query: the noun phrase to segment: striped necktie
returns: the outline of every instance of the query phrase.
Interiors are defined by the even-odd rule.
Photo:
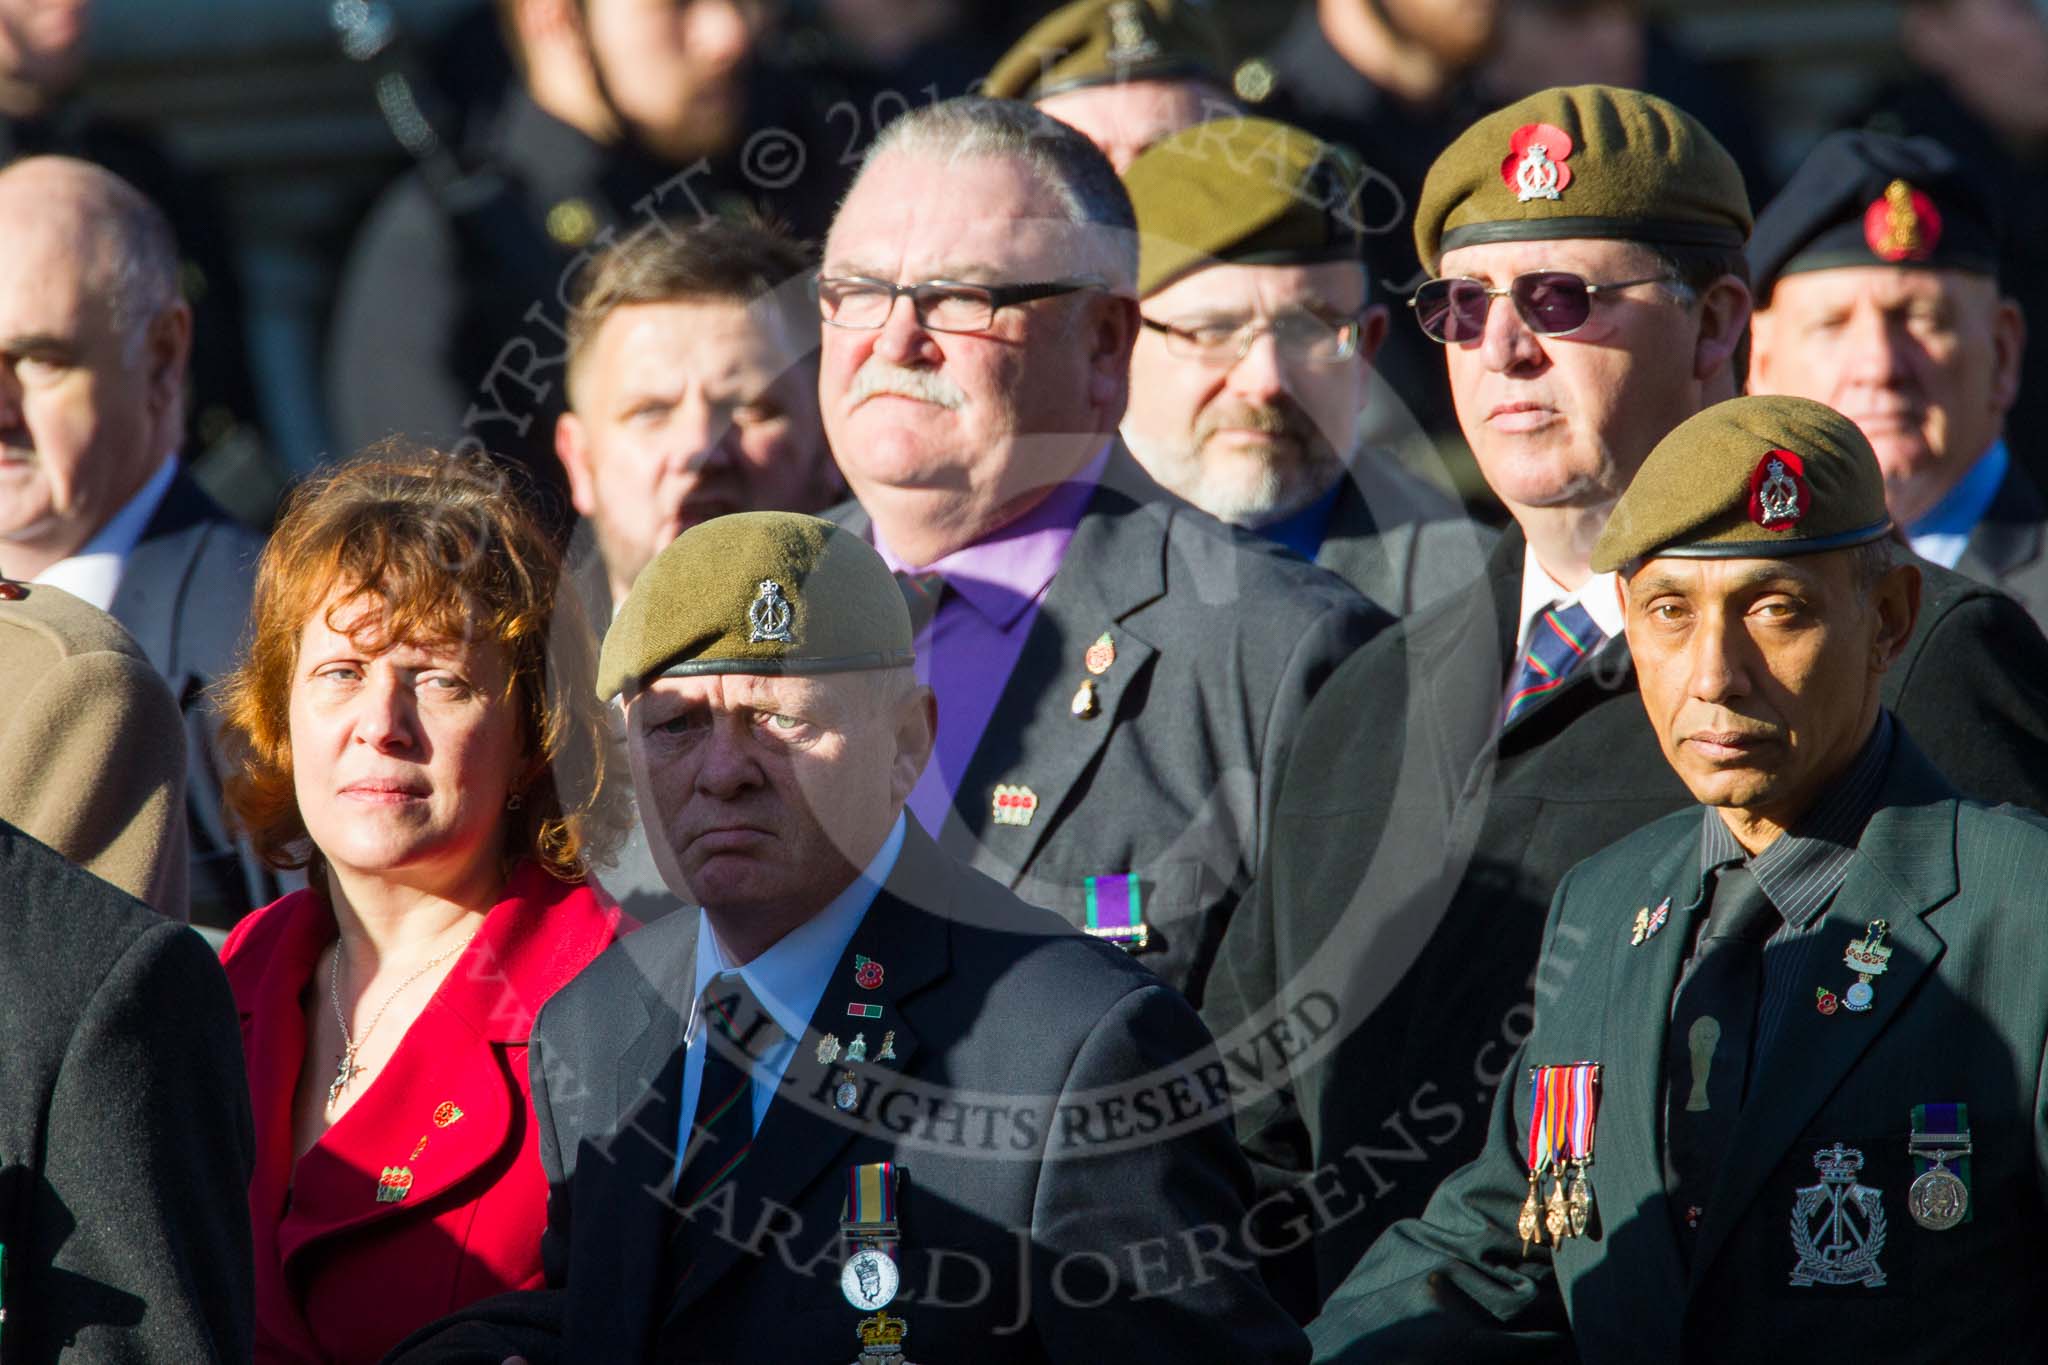
[[[696,1108],[674,1193],[677,1207],[686,1217],[731,1178],[748,1154],[754,1138],[751,1065],[781,1038],[779,1029],[738,973],[712,979],[699,1004],[705,1028],[704,1060]]]
[[[943,600],[947,585],[943,574],[935,570],[921,573],[896,572],[895,576],[910,614],[913,636],[922,632],[935,616]]]
[[[1503,728],[1547,694],[1559,687],[1575,668],[1608,638],[1581,604],[1574,602],[1546,609],[1532,625],[1506,691],[1501,716]]]

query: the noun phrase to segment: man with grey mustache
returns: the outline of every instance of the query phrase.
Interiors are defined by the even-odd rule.
[[[1388,619],[1344,583],[1174,498],[1147,476],[1118,439],[1136,330],[1137,243],[1131,204],[1109,163],[1087,139],[1022,103],[966,97],[920,109],[892,123],[870,150],[828,236],[820,275],[821,407],[834,455],[858,503],[841,520],[870,537],[903,582],[917,628],[918,673],[938,694],[937,748],[908,804],[941,844],[1022,896],[1127,949],[1198,1004],[1216,946],[1263,850],[1273,774],[1308,701],[1336,665]]]

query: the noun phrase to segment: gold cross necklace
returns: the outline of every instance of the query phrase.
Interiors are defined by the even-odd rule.
[[[355,1077],[365,1069],[355,1064],[355,1057],[396,997],[431,971],[466,948],[476,935],[474,929],[460,943],[427,962],[390,993],[359,1036],[351,1036],[338,992],[338,975],[343,950],[340,940],[336,941],[334,959],[330,974],[330,994],[337,1022],[344,1041],[344,1049],[338,1061],[336,1075],[328,1090],[327,1105],[332,1108]]]

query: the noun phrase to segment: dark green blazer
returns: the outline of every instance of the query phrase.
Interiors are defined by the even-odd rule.
[[[1882,800],[1842,884],[1795,972],[1839,994],[1853,980],[1840,955],[1874,917],[1887,919],[1894,951],[1868,1013],[1824,1013],[1797,995],[1759,1065],[1720,1184],[1708,1201],[1690,1271],[1682,1259],[1665,1194],[1660,1151],[1663,1057],[1670,1000],[1704,903],[1697,806],[1663,819],[1574,868],[1561,885],[1547,922],[1533,1027],[1499,1091],[1480,1156],[1440,1187],[1422,1216],[1389,1229],[1332,1298],[1312,1330],[1320,1361],[1547,1359],[1572,1349],[1582,1361],[1767,1360],[1810,1351],[1841,1360],[2037,1359],[2048,1345],[2030,1289],[2048,1274],[2043,1062],[2048,1030],[2048,937],[2039,933],[2041,888],[2048,883],[2048,822],[2029,812],[1966,803],[1904,734],[1898,739]],[[1592,1235],[1523,1256],[1515,1219],[1527,1192],[1528,1065],[1585,1060],[1604,1063],[1592,1181],[1601,1222]],[[1816,1249],[1831,1241],[1818,1213],[1799,1218],[1797,1191],[1820,1185],[1815,1153],[1839,1142],[1863,1156],[1856,1182],[1877,1192],[1881,1217],[1851,1219],[1873,1245],[1883,1285],[1794,1286],[1795,1230],[1803,1222]],[[1974,1139],[1971,1221],[1944,1232],[1919,1227],[1908,1214],[1910,1110],[1919,1103],[1964,1101]],[[1665,929],[1632,947],[1635,912],[1668,895],[1673,909]]]

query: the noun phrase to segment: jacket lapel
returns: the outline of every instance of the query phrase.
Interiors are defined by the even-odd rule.
[[[732,1186],[733,1197],[721,1210],[716,1199],[698,1217],[709,1220],[732,1219],[731,1228],[708,1229],[698,1241],[698,1257],[670,1304],[669,1321],[687,1313],[755,1241],[755,1221],[771,1202],[791,1208],[857,1137],[874,1131],[870,1112],[880,1068],[907,1075],[922,1046],[905,1004],[946,972],[952,951],[945,922],[920,912],[919,906],[957,906],[960,897],[948,883],[955,873],[930,839],[911,821],[896,868],[855,931],[785,1072],[782,1091],[765,1115],[751,1151]],[[817,1044],[829,1033],[848,1041],[855,1032],[865,1035],[866,1063],[818,1063]],[[842,1072],[851,1070],[861,1086],[861,1102],[851,1114],[841,1115],[827,1098]],[[884,982],[872,992],[854,985],[854,959],[864,956],[884,965]],[[848,1015],[849,1002],[882,1007],[879,1018],[857,1019]],[[893,1032],[894,1062],[879,1061],[884,1033]]]
[[[1764,1183],[1845,1076],[1909,1004],[1920,981],[1940,958],[1945,944],[1922,917],[1957,894],[1955,793],[1902,733],[1880,806],[1860,839],[1857,858],[1819,927],[1816,954],[1828,983],[1849,979],[1837,955],[1875,919],[1886,919],[1892,953],[1867,1013],[1826,1016],[1794,1002],[1738,1120],[1728,1160],[1702,1226],[1693,1268],[1696,1283],[1750,1207]]]
[[[1614,1190],[1645,1192],[1633,1215],[1647,1235],[1632,1244],[1647,1260],[1631,1266],[1631,1274],[1664,1295],[1684,1283],[1685,1271],[1669,1220],[1656,1212],[1663,1207],[1662,1117],[1664,1110],[1664,1049],[1673,990],[1697,924],[1706,912],[1696,824],[1680,822],[1680,836],[1644,879],[1640,908],[1654,912],[1669,896],[1668,919],[1640,944],[1631,944],[1634,906],[1618,905],[1610,931],[1621,937],[1608,1002],[1605,1038],[1614,1051],[1611,1065],[1603,1069],[1594,1183],[1597,1195],[1602,1171],[1609,1172]],[[1608,1207],[1610,1216],[1622,1216],[1629,1206],[1620,1201]]]
[[[134,635],[149,661],[168,680],[182,704],[186,679],[178,674],[182,663],[176,656],[180,609],[187,596],[187,585],[212,517],[219,514],[198,486],[181,470],[171,481],[158,508],[126,560],[109,611]]]
[[[955,802],[938,840],[943,847],[990,877],[1013,886],[1043,845],[1120,720],[1125,699],[1159,651],[1125,619],[1166,592],[1165,544],[1174,506],[1150,482],[1120,443],[1114,448],[1031,628],[1021,654],[956,789]],[[1073,716],[1070,702],[1088,673],[1082,659],[1090,644],[1107,631],[1117,647],[1113,664],[1095,680],[1097,713],[1086,719]],[[994,825],[993,798],[998,783],[1030,787],[1041,802],[1028,825]],[[1216,584],[1203,594],[1227,602],[1230,585]]]
[[[2028,475],[2013,462],[1989,508],[1971,534],[1957,571],[1981,581],[1995,582],[2042,557],[2042,522],[2048,519],[2048,505]]]

